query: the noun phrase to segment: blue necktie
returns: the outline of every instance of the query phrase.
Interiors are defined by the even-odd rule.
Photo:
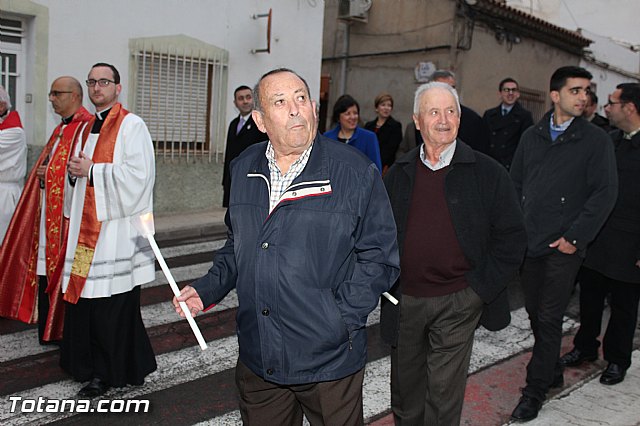
[[[237,127],[236,132],[237,135],[241,130],[244,125],[245,121],[246,120],[242,117],[240,117]]]

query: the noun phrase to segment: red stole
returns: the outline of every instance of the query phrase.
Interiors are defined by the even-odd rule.
[[[20,118],[20,117],[17,111],[10,111],[4,120],[4,121],[0,123],[0,130],[3,130],[11,128],[23,128]]]
[[[87,185],[90,179],[86,178],[87,183],[83,206],[82,215],[77,245],[68,286],[64,295],[64,300],[73,304],[77,303],[85,284],[93,259],[98,238],[100,233],[101,223],[97,218],[94,187]],[[115,103],[105,120],[100,132],[92,158],[93,163],[112,163],[117,136],[122,122],[128,112],[120,103]],[[82,147],[83,149],[90,131],[95,121],[95,116],[86,127],[83,133]]]
[[[38,280],[36,272],[38,251],[41,207],[40,181],[36,175],[36,171],[50,154],[59,137],[58,148],[49,160],[45,176],[46,200],[45,222],[46,226],[46,274],[49,280],[47,291],[49,295],[50,308],[45,328],[44,341],[61,340],[64,313],[60,288],[66,245],[67,229],[62,210],[64,195],[64,180],[67,174],[66,167],[71,147],[81,128],[92,116],[87,110],[82,107],[74,115],[71,122],[61,131],[62,123],[56,127],[30,173],[7,231],[4,244],[0,250],[0,316],[18,320],[28,323],[35,323],[37,319],[37,310]]]

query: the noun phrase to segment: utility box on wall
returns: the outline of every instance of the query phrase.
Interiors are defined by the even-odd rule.
[[[339,19],[357,21],[366,23],[368,20],[368,12],[372,4],[372,0],[340,0],[339,6],[338,17]]]

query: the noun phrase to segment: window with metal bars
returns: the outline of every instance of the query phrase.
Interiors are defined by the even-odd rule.
[[[19,57],[22,52],[23,24],[21,20],[17,19],[3,18],[0,18],[0,83],[7,91],[15,107],[18,101],[17,96],[17,80],[20,74],[18,68],[18,63]]]
[[[168,44],[164,38],[151,43],[148,39],[139,41],[133,54],[135,63],[135,112],[144,119],[151,134],[157,154],[164,159],[188,158],[218,158],[224,150],[224,95],[226,91],[227,53],[216,48],[208,52],[193,48],[193,44],[176,42]]]

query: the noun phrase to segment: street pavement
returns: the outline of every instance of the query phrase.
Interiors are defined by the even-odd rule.
[[[155,281],[143,286],[141,299],[143,319],[149,333],[158,363],[158,370],[150,375],[143,386],[112,389],[103,397],[111,401],[142,399],[149,400],[150,410],[146,413],[66,413],[40,411],[22,402],[42,398],[74,399],[81,384],[72,381],[58,366],[58,352],[56,346],[39,346],[36,327],[0,318],[0,398],[3,402],[0,414],[0,425],[43,424],[106,424],[134,425],[158,424],[241,425],[233,374],[238,352],[235,330],[236,297],[234,291],[212,310],[196,319],[210,348],[201,352],[186,322],[178,318],[170,302],[171,292],[159,267]],[[511,284],[512,324],[496,334],[480,329],[476,332],[461,425],[509,425],[511,411],[518,401],[533,340],[517,282]],[[602,360],[565,370],[565,386],[551,392],[538,417],[527,425],[640,425],[640,352],[636,349],[632,365],[624,382],[615,386],[602,386],[597,379],[606,363]],[[176,280],[181,287],[207,272],[214,253],[224,242],[223,208],[189,215],[159,215],[155,218],[156,238]],[[389,350],[379,339],[379,313],[377,309],[370,316],[368,323],[369,346],[364,388],[364,407],[366,424],[376,426],[391,425],[389,381]],[[563,352],[570,349],[572,336],[577,329],[577,294],[573,297],[564,322]],[[17,408],[12,411],[12,401],[18,401]]]

